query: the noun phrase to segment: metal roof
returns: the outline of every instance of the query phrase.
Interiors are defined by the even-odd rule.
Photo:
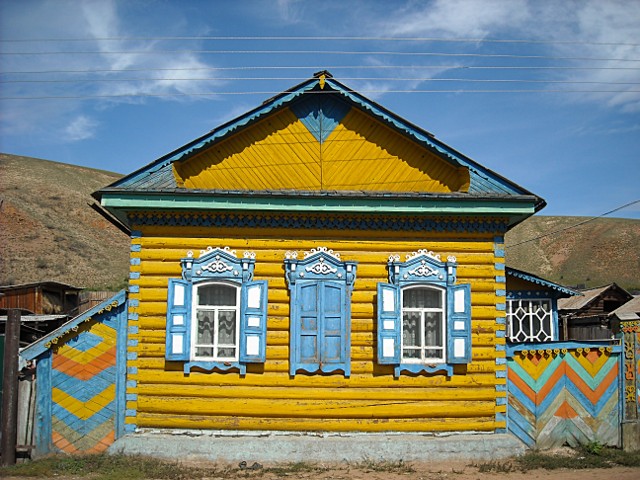
[[[606,291],[612,288],[617,288],[621,290],[631,297],[630,294],[613,282],[612,284],[596,287],[590,289],[580,290],[582,296],[558,300],[558,310],[579,310],[591,303]]]
[[[617,309],[613,311],[610,315],[615,315],[621,320],[636,320],[640,319],[640,296],[635,296],[635,297],[621,306]]]
[[[432,134],[416,126],[374,102],[366,98],[337,81],[327,72],[318,72],[316,76],[268,100],[258,107],[221,126],[115,182],[106,188],[94,193],[94,197],[100,198],[103,192],[121,190],[132,192],[143,192],[158,191],[177,188],[171,165],[176,161],[184,160],[208,148],[213,144],[250,125],[270,114],[288,106],[295,102],[302,102],[309,98],[309,93],[334,94],[351,105],[369,113],[394,130],[412,139],[451,164],[468,168],[471,181],[467,196],[504,195],[506,199],[521,196],[533,198],[536,211],[544,207],[545,203],[543,199],[456,151],[456,150],[435,138]],[[372,196],[371,191],[361,195]],[[256,193],[244,191],[244,195]],[[193,190],[187,190],[191,193],[200,193]],[[224,194],[234,194],[225,190]]]
[[[542,278],[530,273],[515,269],[507,266],[505,270],[507,275],[527,281],[539,285],[549,288],[558,292],[563,295],[571,297],[583,295],[581,293],[561,285]]]

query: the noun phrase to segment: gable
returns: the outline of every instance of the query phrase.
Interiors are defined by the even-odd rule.
[[[392,129],[373,116],[332,95],[308,95],[233,135],[212,144],[205,150],[192,157],[173,163],[173,172],[177,186],[190,189],[241,190],[302,190],[421,192],[446,193],[467,191],[469,187],[469,169],[443,159],[405,135]]]

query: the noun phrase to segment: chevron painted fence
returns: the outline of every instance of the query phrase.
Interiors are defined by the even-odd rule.
[[[36,444],[37,456],[53,452],[76,453],[97,453],[106,450],[114,441],[122,427],[119,413],[123,407],[122,395],[123,389],[125,361],[120,351],[125,349],[117,344],[124,342],[123,329],[126,319],[125,305],[126,295],[123,291],[45,337],[22,352],[22,356],[27,359],[35,358],[37,363],[37,385]]]
[[[508,430],[529,446],[537,448],[551,448],[565,445],[576,446],[594,442],[610,446],[620,446],[621,401],[620,394],[620,372],[621,350],[619,346],[592,343],[578,344],[572,343],[531,346],[525,345],[510,348],[507,353],[508,377],[507,387],[508,391],[507,424]]]

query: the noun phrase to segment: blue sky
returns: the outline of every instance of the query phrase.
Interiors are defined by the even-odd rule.
[[[268,98],[327,68],[338,80],[433,134],[459,151],[548,200],[543,214],[597,216],[640,198],[640,0],[531,1],[521,0],[348,1],[263,0],[205,1],[141,0],[128,1],[0,0],[0,152],[25,155],[127,174],[256,106]],[[640,202],[610,216],[640,218]]]

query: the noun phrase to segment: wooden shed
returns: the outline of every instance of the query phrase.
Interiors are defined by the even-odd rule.
[[[465,433],[482,440],[489,451],[499,451],[491,441],[506,432],[506,279],[503,244],[505,231],[545,206],[542,199],[453,149],[432,135],[333,79],[327,71],[320,73],[94,194],[104,208],[132,231],[128,321],[125,433],[126,450],[171,455],[171,434],[181,433],[181,447],[205,448],[227,432],[216,458],[238,458],[257,434],[276,434],[281,447],[289,434],[298,439],[287,447],[268,449],[288,459],[295,458],[301,435],[359,434],[360,445],[379,434]],[[213,435],[211,442],[191,441],[189,435]],[[328,440],[310,447],[319,458]],[[403,443],[398,438],[384,441],[387,450]],[[232,439],[241,438],[237,452],[231,452]],[[421,437],[413,437],[412,448],[419,450]]]
[[[616,318],[611,316],[611,313],[632,299],[632,295],[617,284],[613,283],[608,285],[582,290],[580,296],[562,299],[558,305],[564,338],[568,340],[586,340],[609,339],[614,338],[619,332],[619,323]]]

